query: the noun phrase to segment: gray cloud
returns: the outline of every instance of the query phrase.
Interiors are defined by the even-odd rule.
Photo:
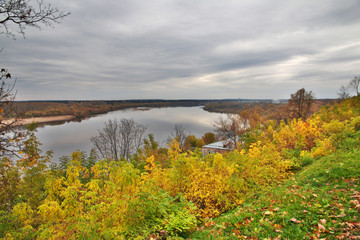
[[[359,1],[353,0],[339,2],[335,0],[303,1],[278,1],[252,0],[244,1],[226,0],[222,1],[208,0],[193,1],[165,0],[144,1],[136,0],[109,1],[105,2],[92,0],[76,1],[53,1],[54,5],[65,11],[70,11],[71,15],[54,28],[45,28],[41,31],[34,29],[27,29],[27,39],[14,41],[2,36],[1,46],[5,50],[1,53],[0,65],[9,69],[17,78],[18,98],[25,99],[124,99],[147,98],[286,98],[300,87],[315,91],[318,97],[336,97],[337,90],[341,85],[349,82],[355,75],[359,75],[360,33]]]

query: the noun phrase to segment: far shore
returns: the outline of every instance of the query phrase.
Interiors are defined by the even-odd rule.
[[[70,121],[76,118],[72,115],[62,115],[60,116],[54,116],[42,117],[38,117],[28,118],[22,119],[15,124],[17,125],[26,125],[34,123],[48,123],[53,122]],[[13,121],[14,120],[9,120],[9,122]]]

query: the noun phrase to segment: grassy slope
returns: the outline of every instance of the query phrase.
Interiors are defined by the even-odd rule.
[[[214,220],[209,220],[188,238],[193,239],[355,239],[360,239],[360,130],[356,134],[348,135],[337,152],[329,156],[318,159],[293,176],[290,180],[274,188],[265,190],[261,194],[250,197],[238,208]]]

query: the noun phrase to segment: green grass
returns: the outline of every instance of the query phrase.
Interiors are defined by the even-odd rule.
[[[350,136],[343,142],[338,150],[331,155],[316,160],[299,172],[286,182],[276,187],[271,188],[249,198],[238,208],[215,219],[209,219],[204,225],[193,232],[189,239],[352,239],[356,237],[360,238],[360,131]]]

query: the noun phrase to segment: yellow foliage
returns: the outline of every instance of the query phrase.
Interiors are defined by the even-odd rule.
[[[176,161],[180,154],[181,153],[180,144],[175,138],[170,144],[169,146],[168,157],[171,161]]]
[[[317,158],[318,157],[326,156],[333,152],[334,150],[333,146],[332,145],[331,140],[330,138],[326,138],[321,140],[319,139],[316,143],[316,147],[314,147],[311,151],[310,156]]]
[[[236,184],[230,179],[234,177],[236,171],[235,162],[226,161],[222,154],[214,154],[210,160],[206,162],[202,160],[196,154],[190,153],[179,154],[177,158],[173,159],[171,168],[165,169],[155,168],[148,177],[158,186],[170,192],[174,196],[180,193],[184,195],[185,199],[194,203],[198,207],[191,210],[194,214],[202,218],[209,217],[214,217],[234,206],[242,201],[238,198],[240,190]]]
[[[272,183],[280,181],[286,178],[291,174],[289,171],[291,167],[291,162],[283,158],[279,152],[277,151],[277,147],[273,144],[268,144],[264,145],[259,141],[256,143],[252,144],[247,155],[245,155],[241,163],[242,175],[247,182],[262,186],[261,185],[265,186]]]
[[[323,125],[324,133],[330,136],[333,134],[335,134],[341,132],[344,128],[346,124],[346,122],[340,122],[339,120],[335,119],[336,120],[332,120],[328,123],[326,123]]]
[[[81,165],[82,153],[75,152],[72,156],[72,160],[68,165],[65,176],[48,175],[45,185],[47,197],[35,211],[29,203],[23,202],[14,207],[12,213],[22,224],[22,228],[32,231],[38,226],[37,235],[41,239],[126,239],[137,238],[142,239],[149,238],[150,234],[165,229],[174,229],[181,232],[185,226],[189,229],[195,225],[194,215],[200,218],[213,218],[241,203],[246,196],[259,188],[267,187],[291,176],[291,170],[305,166],[319,157],[328,155],[335,150],[336,141],[360,130],[360,118],[346,101],[345,104],[333,107],[330,112],[323,110],[306,121],[294,119],[287,124],[283,122],[263,128],[263,132],[250,137],[252,144],[246,149],[238,149],[227,154],[211,154],[204,157],[199,151],[182,153],[176,140],[170,144],[166,162],[171,164],[161,164],[165,154],[161,156],[147,152],[141,160],[145,160],[145,171],[135,168],[133,164],[117,161],[100,161],[91,168],[91,178],[88,170]],[[39,157],[35,151],[24,156],[24,167],[32,167]]]
[[[145,166],[145,170],[149,171],[150,172],[156,167],[155,164],[155,160],[154,155],[152,155],[146,159],[147,165]]]
[[[28,203],[23,202],[16,205],[13,210],[13,213],[25,226],[30,225],[33,223],[34,219],[34,211]]]
[[[293,119],[289,124],[282,127],[277,131],[273,132],[273,138],[279,152],[280,152],[284,149],[293,149],[310,150],[316,145],[315,141],[321,136],[322,129],[320,127],[320,118],[313,118],[306,121],[301,120]]]
[[[61,213],[61,208],[58,202],[56,201],[47,200],[45,203],[38,207],[38,212],[42,217],[44,222],[45,221],[57,221],[61,219],[62,218]]]

